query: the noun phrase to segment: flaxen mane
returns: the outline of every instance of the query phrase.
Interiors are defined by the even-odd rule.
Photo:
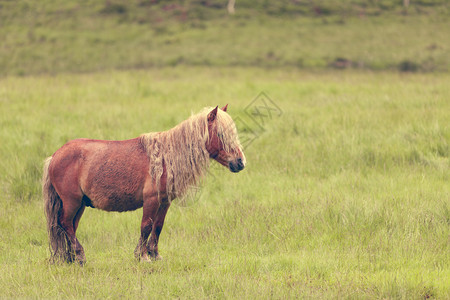
[[[199,113],[192,116],[175,127],[167,131],[161,132],[154,132],[141,135],[141,142],[146,149],[149,157],[149,171],[159,190],[160,180],[163,173],[163,166],[166,168],[167,178],[166,188],[169,201],[175,198],[184,196],[191,186],[195,186],[206,171],[209,165],[209,154],[206,148],[206,144],[209,138],[207,115],[213,108],[205,108]],[[219,109],[217,113],[215,124],[218,136],[223,145],[225,151],[230,153],[238,149],[242,152],[242,148],[238,138],[237,131],[234,123],[230,116],[225,112]]]

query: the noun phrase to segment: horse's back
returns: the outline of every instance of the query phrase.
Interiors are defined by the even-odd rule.
[[[114,141],[79,139],[68,142],[53,155],[50,172],[51,180],[61,197],[70,197],[82,201],[83,197],[88,197],[90,206],[109,211],[121,211],[132,210],[142,207],[142,192],[145,182],[148,177],[148,160],[147,155],[138,138],[130,140],[120,141]]]

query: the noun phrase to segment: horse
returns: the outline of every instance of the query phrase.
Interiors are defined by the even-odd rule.
[[[245,168],[246,160],[234,123],[228,112],[227,105],[221,109],[216,108],[205,108],[168,131],[147,133],[133,139],[117,141],[86,139],[77,139],[68,142],[45,160],[42,185],[51,261],[72,263],[77,262],[82,265],[86,262],[85,251],[75,235],[81,218],[86,207],[96,208],[101,210],[123,212],[143,208],[143,213],[139,240],[134,253],[138,260],[148,262],[161,259],[158,249],[158,243],[165,217],[173,199],[181,197],[204,176],[209,166],[210,160],[215,160],[235,174]]]

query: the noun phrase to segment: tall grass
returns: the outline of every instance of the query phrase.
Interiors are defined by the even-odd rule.
[[[305,73],[293,69],[221,68],[216,69],[178,67],[149,71],[106,72],[95,74],[4,78],[0,80],[0,202],[2,206],[0,213],[0,295],[4,297],[112,298],[127,297],[236,298],[429,298],[445,299],[450,297],[449,192],[450,91],[448,74],[408,74],[353,72]],[[160,251],[165,260],[143,265],[134,260],[133,251],[138,239],[141,211],[112,214],[89,208],[81,220],[78,236],[86,251],[87,265],[83,268],[67,265],[49,265],[47,242],[39,182],[43,160],[70,139],[85,137],[104,139],[123,139],[135,137],[144,132],[166,130],[206,106],[227,104],[232,116],[243,120],[247,126],[239,128],[242,136],[253,130],[260,135],[245,149],[248,162],[247,169],[236,175],[215,164],[196,194],[170,208],[160,241]],[[245,112],[245,108],[263,90],[284,112],[266,120],[262,131]]]

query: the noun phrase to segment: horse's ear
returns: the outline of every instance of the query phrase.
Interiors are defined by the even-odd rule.
[[[218,107],[217,105],[208,115],[207,118],[208,122],[213,122],[216,118]]]
[[[227,104],[222,108],[220,109],[225,112],[227,111],[228,104]]]

